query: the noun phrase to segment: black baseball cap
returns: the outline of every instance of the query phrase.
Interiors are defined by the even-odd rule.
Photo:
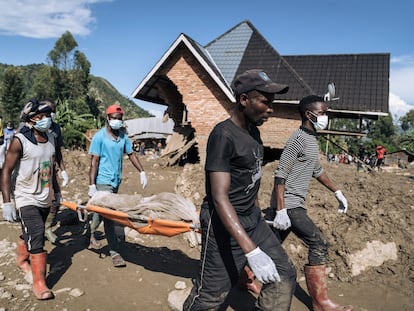
[[[232,88],[235,93],[239,95],[250,91],[255,90],[266,93],[283,94],[287,92],[289,88],[288,85],[276,83],[272,81],[264,71],[260,69],[251,69],[253,70],[248,70],[237,76],[232,84]]]

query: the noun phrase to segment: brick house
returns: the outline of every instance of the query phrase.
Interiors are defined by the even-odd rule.
[[[166,112],[175,122],[174,131],[189,133],[196,137],[197,147],[202,159],[205,149],[208,136],[213,127],[219,122],[229,117],[235,102],[235,98],[230,86],[236,75],[248,69],[263,69],[273,81],[290,85],[289,92],[281,95],[277,94],[273,103],[274,115],[260,127],[261,134],[264,145],[273,148],[282,148],[290,134],[300,125],[300,117],[297,111],[297,104],[302,97],[312,94],[324,95],[327,91],[327,84],[333,81],[337,90],[336,97],[328,103],[330,117],[360,119],[377,119],[388,114],[389,74],[389,65],[390,57],[389,53],[368,54],[281,56],[265,39],[247,19],[237,25],[205,46],[201,45],[184,33],[180,34],[148,74],[139,84],[131,95],[135,98],[166,106]]]

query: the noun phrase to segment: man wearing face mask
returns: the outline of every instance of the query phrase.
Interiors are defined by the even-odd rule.
[[[140,173],[140,183],[144,189],[147,184],[147,178],[142,164],[133,152],[132,145],[128,137],[123,128],[123,122],[124,110],[118,105],[110,105],[106,111],[106,126],[99,131],[93,136],[89,150],[89,154],[91,154],[91,162],[89,176],[90,182],[88,194],[91,198],[97,191],[108,191],[112,193],[117,193],[122,180],[122,161],[124,153],[128,154],[129,159],[134,166]],[[116,231],[116,226],[121,226],[108,219],[103,218],[105,234],[108,244],[113,265],[116,267],[125,267],[126,263],[119,253],[119,243]],[[90,243],[92,247],[96,247],[100,246],[94,235],[96,230],[99,225],[101,217],[94,212],[91,224],[91,238]]]
[[[59,245],[58,238],[52,229],[52,226],[55,221],[60,205],[61,199],[61,195],[60,186],[58,182],[57,175],[57,169],[60,169],[60,174],[63,180],[61,186],[64,187],[68,184],[69,178],[67,173],[65,167],[61,150],[63,146],[63,138],[60,126],[54,121],[56,114],[56,105],[54,101],[50,99],[46,99],[39,102],[43,104],[49,105],[52,111],[51,114],[51,118],[52,122],[49,131],[55,138],[56,152],[56,162],[54,166],[54,172],[53,187],[55,192],[54,197],[53,204],[50,211],[45,223],[45,236],[52,244]]]
[[[291,299],[295,288],[296,272],[281,244],[263,218],[258,203],[258,196],[262,174],[263,146],[258,127],[264,123],[272,114],[275,94],[282,94],[288,92],[288,86],[273,82],[263,70],[253,69],[239,74],[232,84],[236,101],[231,117],[217,124],[208,137],[205,169],[206,183],[206,195],[201,206],[200,217],[202,236],[202,248],[199,271],[193,287],[183,306],[183,310],[189,311],[204,310],[220,310],[233,285],[236,285],[247,263],[260,282],[264,284],[256,302],[254,310],[285,311],[290,310]]]
[[[289,138],[281,156],[278,167],[275,171],[275,182],[270,206],[276,210],[276,216],[272,224],[278,231],[281,241],[285,239],[292,230],[308,247],[308,263],[304,268],[306,281],[309,293],[312,298],[313,309],[319,311],[351,311],[353,307],[346,307],[338,305],[328,298],[325,268],[327,252],[329,245],[324,236],[307,214],[305,202],[311,178],[315,178],[327,188],[334,193],[339,203],[338,213],[346,213],[348,206],[347,200],[342,193],[330,179],[324,171],[319,161],[319,148],[317,140],[317,130],[323,130],[328,126],[327,106],[322,97],[311,95],[302,99],[299,104],[299,110],[302,120],[302,125]]]
[[[51,122],[50,114],[51,110],[49,106],[41,103],[36,99],[31,99],[24,107],[21,116],[24,124],[11,142],[2,171],[1,181],[3,200],[3,217],[7,222],[16,220],[16,207],[21,221],[22,233],[17,244],[17,256],[16,261],[18,266],[25,274],[25,280],[33,282],[33,291],[37,299],[43,300],[54,298],[53,294],[47,287],[45,280],[47,261],[47,253],[44,249],[44,243],[45,221],[51,207],[54,194],[53,183],[53,166],[55,159],[55,141],[52,135],[48,133]],[[14,193],[15,207],[11,200],[12,171],[16,171],[14,185]]]

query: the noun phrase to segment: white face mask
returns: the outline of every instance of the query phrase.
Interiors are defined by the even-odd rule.
[[[316,122],[313,121],[309,119],[312,123],[316,131],[317,130],[323,130],[327,128],[329,119],[327,115],[315,115],[313,112],[309,111],[309,112],[317,118]]]
[[[116,119],[112,119],[110,120],[109,121],[109,125],[112,129],[117,130],[119,130],[121,127],[123,123],[123,121],[121,120]]]
[[[46,117],[40,120],[34,121],[32,121],[36,123],[32,126],[36,129],[41,132],[46,132],[50,128],[52,121],[50,117]]]

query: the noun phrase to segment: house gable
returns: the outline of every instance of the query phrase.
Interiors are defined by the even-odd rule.
[[[334,117],[344,117],[356,119],[368,118],[375,119],[388,113],[389,70],[389,54],[321,55],[289,56],[281,56],[265,39],[249,21],[243,21],[204,47],[185,34],[181,34],[134,91],[132,97],[168,106],[167,112],[173,119],[177,127],[190,126],[194,132],[202,154],[206,144],[208,136],[215,124],[229,116],[235,101],[230,85],[238,74],[246,70],[256,68],[265,70],[272,80],[290,85],[287,94],[276,94],[272,118],[261,127],[262,138],[265,144],[272,147],[282,148],[290,134],[301,123],[297,108],[300,99],[311,94],[325,95],[329,82],[334,82],[337,90],[337,98],[329,102],[330,112]]]

